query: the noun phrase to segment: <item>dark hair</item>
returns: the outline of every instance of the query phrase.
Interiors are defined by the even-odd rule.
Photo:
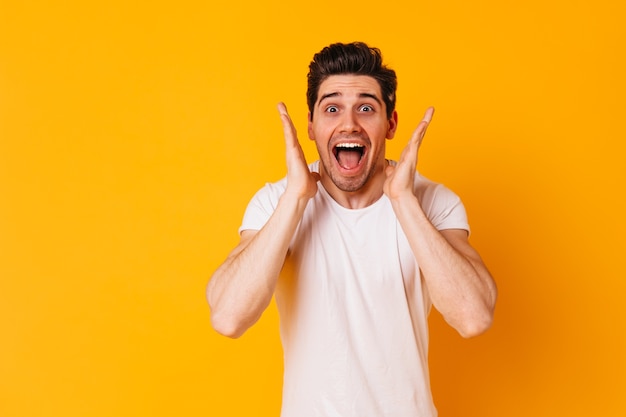
[[[350,74],[355,75],[365,75],[373,77],[380,85],[383,100],[386,106],[387,118],[390,118],[395,108],[397,81],[396,75],[394,70],[386,67],[382,62],[382,54],[378,48],[373,48],[362,42],[356,42],[347,44],[339,43],[332,44],[324,48],[314,56],[309,66],[307,96],[307,103],[312,121],[314,107],[318,97],[319,88],[322,82],[332,75]]]

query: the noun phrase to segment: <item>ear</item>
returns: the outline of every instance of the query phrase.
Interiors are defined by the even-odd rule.
[[[388,130],[386,136],[387,139],[392,139],[395,135],[398,124],[398,118],[397,111],[394,110],[392,114],[390,119],[388,121],[389,127],[388,125]]]
[[[307,118],[308,122],[308,127],[307,127],[309,139],[311,140],[315,140],[313,131],[312,120],[311,112],[308,112]]]

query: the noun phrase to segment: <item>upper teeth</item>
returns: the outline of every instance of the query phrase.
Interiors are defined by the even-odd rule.
[[[338,144],[337,147],[346,148],[359,148],[364,146],[356,143],[341,143],[343,144]]]

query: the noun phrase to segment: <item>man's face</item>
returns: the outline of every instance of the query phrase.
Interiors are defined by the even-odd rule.
[[[308,131],[310,139],[315,140],[323,170],[322,181],[328,176],[338,189],[347,192],[359,191],[375,174],[384,175],[385,159],[385,140],[393,138],[397,125],[397,115],[395,110],[390,120],[386,115],[386,108],[378,82],[373,77],[361,75],[332,75],[321,83],[313,113],[313,121],[309,115]]]

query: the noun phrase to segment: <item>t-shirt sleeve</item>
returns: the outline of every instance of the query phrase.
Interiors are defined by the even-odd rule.
[[[437,230],[456,229],[462,229],[470,232],[470,229],[465,208],[460,198],[451,190],[441,184],[431,184],[425,192],[422,198],[422,205],[429,219]]]
[[[239,228],[239,233],[245,230],[260,230],[266,224],[276,207],[279,199],[285,189],[286,181],[280,181],[276,183],[268,183],[255,194],[248,204],[244,214],[241,226]]]

